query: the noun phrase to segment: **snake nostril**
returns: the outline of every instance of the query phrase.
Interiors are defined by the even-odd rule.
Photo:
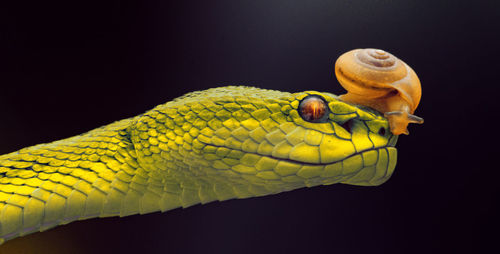
[[[353,120],[351,119],[347,121],[341,125],[346,131],[352,134],[352,132]]]
[[[379,135],[384,136],[385,136],[386,132],[386,129],[383,127],[381,127],[378,132]]]

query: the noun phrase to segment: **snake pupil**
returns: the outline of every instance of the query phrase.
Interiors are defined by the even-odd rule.
[[[378,132],[379,135],[384,136],[385,136],[386,132],[386,129],[383,127],[381,127]]]
[[[324,122],[328,116],[328,109],[327,104],[324,99],[316,95],[312,95],[305,98],[300,102],[299,107],[299,112],[301,116],[305,121],[317,123],[318,122]]]

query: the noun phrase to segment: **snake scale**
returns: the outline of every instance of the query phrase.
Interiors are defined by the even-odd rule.
[[[368,186],[381,184],[391,176],[396,164],[396,151],[394,147],[398,136],[388,132],[389,124],[382,114],[372,109],[340,101],[336,95],[311,91],[292,93],[248,87],[231,86],[192,92],[135,117],[115,122],[80,135],[50,143],[33,146],[0,156],[0,242],[75,221],[89,218],[151,213],[215,201],[262,196],[300,188],[341,183]],[[305,121],[298,105],[308,96],[320,97],[326,104],[326,117],[320,122]]]

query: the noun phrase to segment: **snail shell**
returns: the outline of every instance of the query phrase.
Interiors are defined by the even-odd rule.
[[[408,134],[407,125],[410,123],[423,123],[423,119],[414,115],[413,114],[419,103],[421,96],[421,87],[420,82],[415,72],[405,63],[391,54],[382,50],[368,48],[370,49],[356,49],[348,52],[340,56],[337,60],[335,66],[335,74],[340,84],[347,90],[347,94],[341,95],[340,99],[347,102],[369,106],[383,113],[388,118],[392,134],[397,135],[404,134]]]

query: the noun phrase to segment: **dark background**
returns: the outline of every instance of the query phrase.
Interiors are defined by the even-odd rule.
[[[395,173],[388,182],[378,187],[362,187],[343,185],[323,186],[258,198],[220,202],[162,213],[82,221],[13,240],[0,247],[0,253],[327,253],[445,253],[498,251],[499,204],[498,112],[499,34],[500,6],[497,1],[233,1],[106,1],[16,2],[15,6],[4,1],[0,5],[0,154],[36,144],[73,136],[113,121],[133,116],[188,92],[223,85],[249,85],[286,91],[313,90],[344,93],[333,76],[333,62],[342,53],[355,48],[373,47],[385,49],[404,60],[417,72],[422,83],[423,97],[416,114],[425,118],[425,125],[410,127],[411,135],[400,137],[398,147],[399,158]]]

